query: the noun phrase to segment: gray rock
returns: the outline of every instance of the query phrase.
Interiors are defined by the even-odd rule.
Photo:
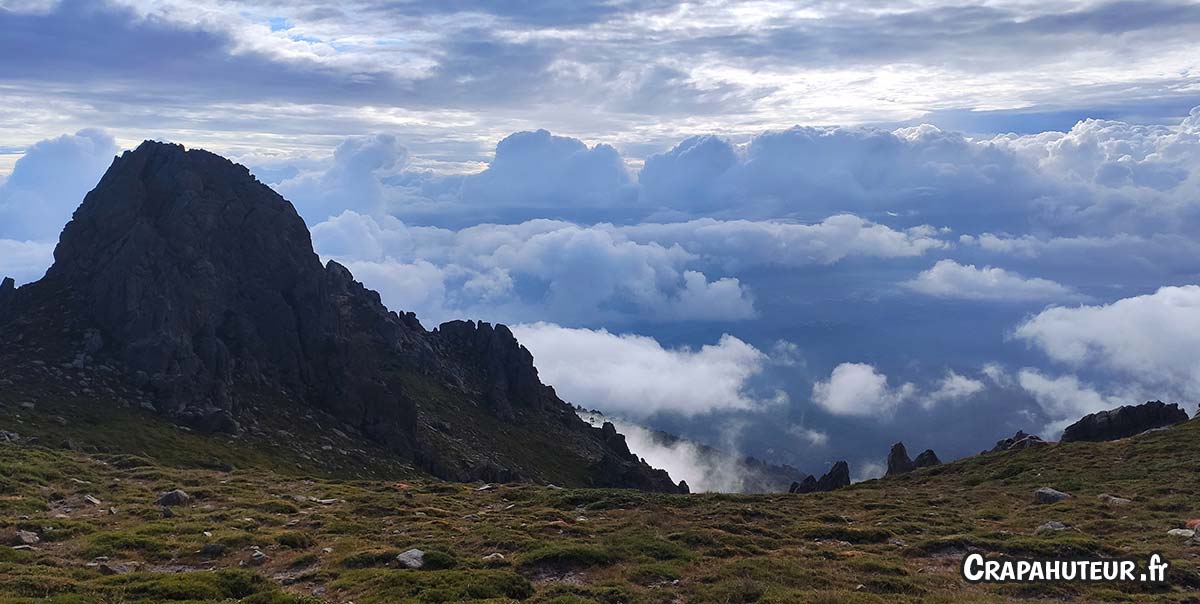
[[[270,557],[259,549],[254,549],[246,563],[252,566],[259,566],[269,561]]]
[[[34,532],[22,530],[17,530],[13,540],[15,545],[34,545],[40,543],[40,537]]]
[[[809,493],[815,491],[817,487],[817,479],[811,475],[806,475],[800,482],[793,482],[789,489],[788,493],[799,494]]]
[[[1097,497],[1100,501],[1108,505],[1118,507],[1126,506],[1130,504],[1132,500],[1107,494],[1102,494]]]
[[[105,575],[117,575],[130,573],[136,570],[136,565],[132,563],[112,562],[104,562],[98,565],[98,570]]]
[[[1196,531],[1189,529],[1183,529],[1175,528],[1167,531],[1167,535],[1175,537],[1180,537],[1186,539],[1190,539],[1196,536]]]
[[[164,493],[157,499],[156,504],[163,507],[168,508],[172,506],[181,506],[186,505],[191,502],[191,496],[183,490],[175,489]]]
[[[942,465],[940,460],[932,449],[927,449],[915,458],[914,462],[915,468],[924,468]]]
[[[492,564],[505,562],[506,558],[502,553],[496,552],[483,557],[483,561]]]
[[[1042,487],[1034,490],[1034,502],[1042,504],[1047,504],[1054,503],[1072,498],[1070,494],[1047,487]]]
[[[1036,532],[1040,533],[1043,532],[1053,532],[1065,530],[1069,527],[1063,523],[1058,521],[1050,521],[1040,526],[1039,526]]]
[[[1132,436],[1157,428],[1167,427],[1190,420],[1187,412],[1175,404],[1165,404],[1160,401],[1150,401],[1139,405],[1130,405],[1087,415],[1065,429],[1061,438],[1062,442],[1083,441],[1097,442],[1115,440]]]
[[[417,549],[410,549],[398,555],[395,560],[397,564],[403,568],[412,569],[421,569],[424,565],[424,551]]]

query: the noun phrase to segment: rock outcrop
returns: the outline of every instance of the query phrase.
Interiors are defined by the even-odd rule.
[[[892,447],[887,458],[887,470],[884,476],[892,476],[907,473],[916,469],[940,465],[940,461],[932,449],[927,449],[917,456],[915,460],[910,459],[903,442],[897,442]]]
[[[456,320],[428,332],[412,313],[394,313],[337,262],[321,263],[312,246],[309,231],[292,204],[258,181],[244,167],[205,151],[149,141],[117,158],[65,227],[45,278],[17,289],[8,279],[0,287],[0,357],[82,369],[98,365],[141,393],[137,398],[174,421],[200,431],[237,431],[245,408],[297,404],[317,410],[396,455],[443,478],[555,481],[678,492],[680,487],[628,451],[623,440],[587,425],[539,379],[531,355],[504,326]]]
[[[807,475],[800,481],[793,482],[788,492],[792,494],[802,494],[816,491],[818,486],[818,481],[813,475]]]
[[[1020,430],[1011,437],[1000,440],[996,444],[990,451],[984,451],[984,453],[1014,450],[1020,450],[1043,446],[1050,444],[1039,437],[1035,435],[1030,435]]]
[[[815,490],[823,492],[831,491],[851,485],[850,473],[847,462],[843,461],[838,461],[833,465],[829,471],[820,478],[817,482]]]
[[[1129,437],[1153,429],[1167,427],[1190,420],[1187,412],[1175,404],[1165,404],[1160,401],[1150,401],[1139,405],[1122,406],[1116,409],[1089,414],[1065,429],[1061,438],[1061,442],[1084,441],[1099,442]]]
[[[7,309],[15,295],[15,281],[11,278],[5,277],[0,283],[0,319],[4,318]]]
[[[935,453],[932,449],[927,449],[921,453],[920,453],[914,461],[914,466],[917,468],[923,468],[937,466],[942,463]]]
[[[916,467],[913,462],[909,457],[903,442],[897,442],[892,447],[887,458],[887,468],[885,476],[892,476],[910,472]]]

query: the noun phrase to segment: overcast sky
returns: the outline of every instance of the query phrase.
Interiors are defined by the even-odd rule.
[[[30,282],[44,272],[61,226],[117,153],[149,138],[206,148],[241,162],[300,208],[322,256],[340,260],[395,309],[415,310],[427,327],[457,316],[510,323],[533,352],[543,377],[568,399],[635,422],[816,471],[846,458],[859,478],[871,475],[895,440],[951,458],[977,452],[1020,428],[1052,437],[1083,413],[1159,397],[1195,409],[1200,393],[1200,108],[1200,4],[1193,2],[844,2],[474,1],[239,2],[220,0],[0,0],[0,272]]]

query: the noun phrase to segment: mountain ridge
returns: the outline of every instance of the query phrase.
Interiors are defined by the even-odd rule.
[[[412,313],[393,312],[337,262],[320,263],[306,226],[291,203],[253,177],[249,170],[216,154],[148,140],[117,157],[64,229],[45,278],[17,289],[8,280],[0,290],[0,355],[28,357],[81,370],[103,366],[159,413],[196,430],[235,433],[248,401],[290,400],[335,417],[390,452],[439,477],[460,480],[519,480],[681,491],[665,472],[649,467],[608,431],[586,425],[537,375],[532,356],[503,325],[453,320],[429,332]],[[542,459],[548,451],[561,460],[554,467]]]

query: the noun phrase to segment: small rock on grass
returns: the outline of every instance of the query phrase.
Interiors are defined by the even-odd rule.
[[[185,505],[189,503],[192,499],[190,495],[181,489],[175,489],[162,494],[156,501],[157,505],[165,507]]]
[[[1183,529],[1175,528],[1167,531],[1168,535],[1176,537],[1188,538],[1188,539],[1192,538],[1196,535],[1196,531],[1189,529]]]
[[[1042,487],[1034,491],[1034,499],[1036,503],[1046,504],[1059,502],[1072,497],[1070,494],[1047,487]]]
[[[400,567],[411,569],[421,569],[424,565],[424,551],[417,549],[410,549],[398,555],[395,560]]]
[[[1117,507],[1129,505],[1131,503],[1130,499],[1115,496],[1106,493],[1098,496],[1098,499],[1102,502],[1109,505]]]
[[[20,545],[31,546],[40,543],[40,537],[35,533],[30,531],[18,530],[15,534],[13,541],[13,545]]]
[[[489,563],[495,564],[496,563],[502,563],[505,561],[505,557],[502,553],[496,552],[483,557],[483,561]]]
[[[1039,526],[1036,532],[1040,533],[1045,532],[1055,532],[1065,530],[1069,527],[1060,521],[1050,521],[1040,526]]]
[[[247,564],[253,566],[258,566],[267,562],[270,558],[263,551],[256,549],[251,554]]]

